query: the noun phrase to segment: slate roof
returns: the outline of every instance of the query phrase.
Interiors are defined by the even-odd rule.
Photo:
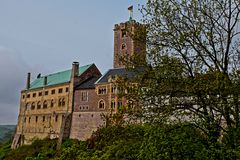
[[[51,74],[45,76],[41,76],[41,77],[34,80],[30,85],[30,89],[34,89],[38,88],[45,87],[44,84],[44,77],[48,76],[47,77],[47,85],[45,86],[48,86],[64,83],[70,82],[71,78],[71,72],[72,70],[70,69],[65,71],[64,71]],[[88,65],[87,65],[79,67],[79,77],[82,74],[89,68],[93,65],[95,64],[90,64]]]
[[[98,76],[93,76],[89,78],[76,87],[76,89],[94,89],[95,87],[95,82],[102,76],[100,75]]]
[[[114,69],[110,69],[100,78],[99,79],[95,84],[102,83],[107,83],[108,81],[109,76],[119,76],[123,77],[132,78],[137,75],[137,72],[135,71],[129,70],[125,68],[116,68]]]

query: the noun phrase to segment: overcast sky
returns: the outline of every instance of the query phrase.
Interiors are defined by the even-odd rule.
[[[32,81],[38,73],[47,74],[68,69],[70,69],[73,61],[78,61],[82,65],[95,63],[103,74],[106,70],[112,67],[113,55],[113,28],[114,24],[127,21],[130,16],[127,9],[130,5],[134,5],[134,18],[140,21],[141,15],[138,10],[138,4],[145,4],[147,0],[20,0],[0,0],[0,91],[0,124],[16,124],[19,108],[19,100],[20,90],[24,88],[26,79],[27,72],[33,73]]]

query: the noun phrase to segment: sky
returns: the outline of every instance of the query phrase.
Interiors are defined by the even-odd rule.
[[[147,0],[20,0],[0,0],[0,125],[5,124],[16,124],[18,115],[20,91],[25,88],[27,72],[31,72],[32,76],[31,80],[34,80],[39,73],[43,75],[65,70],[70,69],[73,61],[77,61],[82,65],[95,63],[99,70],[103,73],[112,68],[113,58],[113,26],[118,23],[128,21],[129,15],[127,8],[133,4],[134,12],[133,16],[137,21],[141,21],[141,13],[137,10],[140,6],[145,4]]]

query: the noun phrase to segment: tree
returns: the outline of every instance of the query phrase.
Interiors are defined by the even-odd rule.
[[[148,0],[147,4],[142,9],[144,23],[147,25],[147,59],[148,63],[145,67],[144,72],[135,79],[140,84],[135,90],[132,98],[140,99],[143,114],[145,121],[153,123],[156,122],[177,122],[188,121],[213,142],[219,141],[222,135],[229,136],[230,132],[239,135],[240,119],[239,109],[240,103],[239,99],[240,83],[239,66],[240,68],[239,28],[240,0]],[[227,138],[234,149],[237,146],[236,139]]]

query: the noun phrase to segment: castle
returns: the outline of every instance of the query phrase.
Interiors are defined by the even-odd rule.
[[[145,27],[131,18],[127,21],[119,24],[115,24],[113,31],[114,31],[114,53],[113,68],[108,70],[105,74],[102,74],[94,64],[80,66],[78,62],[73,62],[71,69],[47,75],[38,75],[36,79],[31,82],[31,75],[29,72],[27,77],[26,88],[21,91],[19,114],[16,132],[11,146],[13,149],[23,144],[29,144],[35,139],[39,139],[48,138],[52,139],[57,138],[61,139],[66,138],[85,140],[90,137],[93,131],[97,130],[98,127],[106,125],[106,123],[101,117],[102,114],[117,112],[117,108],[126,104],[127,100],[123,97],[121,99],[118,95],[118,88],[114,82],[119,76],[126,76],[130,77],[134,76],[134,73],[126,69],[125,65],[122,63],[121,58],[145,53],[146,49],[146,44],[134,40],[132,37],[138,30]]]

